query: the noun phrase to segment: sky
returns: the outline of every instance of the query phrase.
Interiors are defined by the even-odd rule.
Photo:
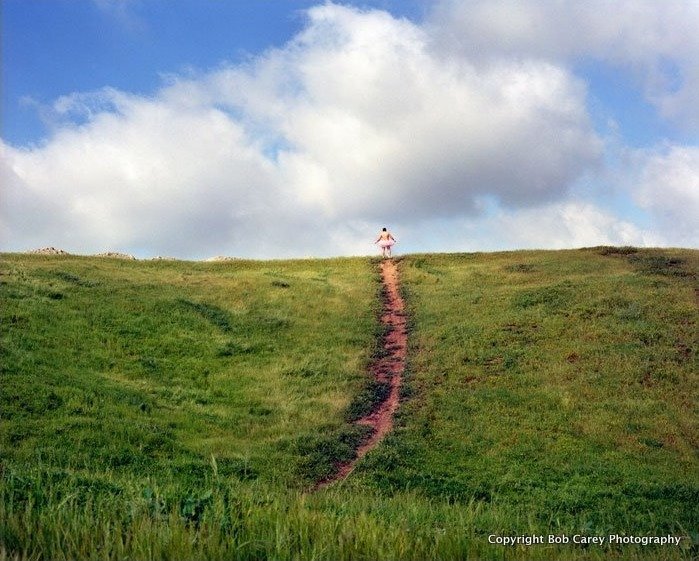
[[[377,254],[377,231],[386,226],[397,239],[396,253],[557,249],[604,245],[699,248],[699,0],[540,0],[373,0],[337,3],[303,0],[0,0],[1,49],[0,176],[0,251],[26,251],[50,245],[79,255],[118,250],[144,259],[160,255],[195,260],[220,255],[254,258],[321,257]]]

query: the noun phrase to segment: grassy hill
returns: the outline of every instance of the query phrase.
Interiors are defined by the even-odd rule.
[[[365,366],[376,349],[380,287],[376,260],[366,258],[259,262],[137,262],[69,256],[2,255],[1,267],[1,422],[0,557],[39,558],[421,559],[694,558],[699,540],[699,460],[697,456],[697,251],[594,248],[584,250],[405,256],[400,261],[402,287],[410,313],[409,364],[395,431],[360,463],[348,480],[317,493],[308,492],[314,482],[330,474],[335,462],[348,458],[363,434],[348,421],[368,400]],[[503,546],[489,543],[489,536],[567,535],[689,536],[679,546],[554,544]]]

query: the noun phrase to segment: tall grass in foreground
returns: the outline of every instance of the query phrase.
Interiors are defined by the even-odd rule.
[[[165,496],[170,491],[131,488],[118,495],[95,494],[81,499],[50,484],[41,491],[45,504],[13,501],[6,492],[0,507],[0,518],[5,521],[2,527],[0,558],[43,559],[220,559],[243,560],[276,559],[284,560],[301,559],[365,560],[384,559],[422,560],[427,559],[691,559],[692,551],[685,542],[680,548],[631,546],[577,547],[553,545],[503,547],[488,544],[488,534],[513,535],[513,527],[526,534],[539,534],[542,529],[541,523],[532,521],[525,508],[514,510],[472,499],[463,503],[429,498],[418,492],[402,492],[387,496],[348,485],[313,494],[280,488],[257,482],[243,483],[213,479],[201,510],[186,503],[170,503]],[[575,529],[563,526],[552,516],[546,528],[548,533],[572,535]]]

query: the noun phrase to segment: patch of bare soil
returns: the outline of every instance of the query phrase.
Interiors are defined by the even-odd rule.
[[[404,302],[400,294],[398,272],[396,264],[391,258],[381,262],[381,272],[384,296],[381,324],[385,327],[380,347],[383,351],[369,366],[369,371],[376,381],[389,384],[390,390],[388,397],[369,414],[356,421],[357,424],[370,427],[372,431],[368,439],[363,442],[357,450],[355,459],[340,465],[335,476],[319,483],[316,488],[319,489],[346,478],[352,471],[359,460],[377,445],[380,441],[393,428],[393,417],[399,403],[399,392],[407,354],[407,323]]]

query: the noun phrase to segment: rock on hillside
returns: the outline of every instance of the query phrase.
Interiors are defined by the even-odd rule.
[[[52,255],[70,255],[69,253],[63,250],[52,247],[46,247],[42,248],[33,250],[26,252],[29,254]]]
[[[103,257],[123,259],[130,260],[136,260],[136,259],[133,255],[116,252],[105,252],[95,255],[98,257]]]
[[[208,262],[212,262],[229,261],[233,261],[237,259],[238,258],[226,256],[216,256],[205,260]]]

